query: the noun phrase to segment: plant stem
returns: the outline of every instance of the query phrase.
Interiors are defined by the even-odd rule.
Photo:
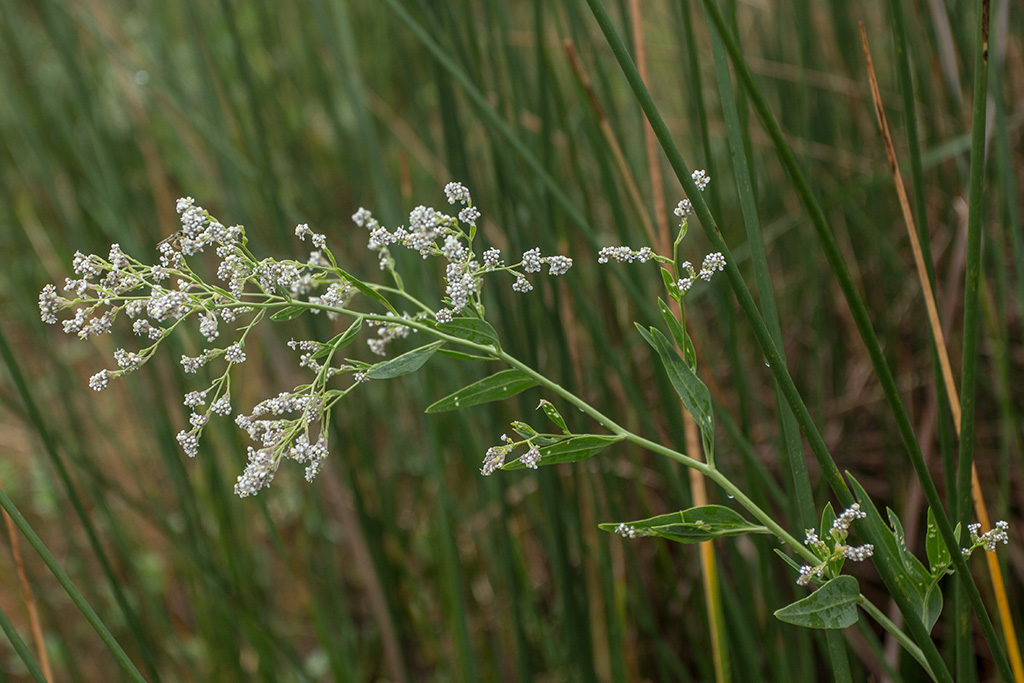
[[[858,605],[870,616],[899,642],[903,647],[925,670],[933,680],[937,680],[921,649],[893,622],[876,606],[864,596],[860,595],[858,599]]]
[[[493,345],[480,344],[449,335],[424,322],[399,318],[392,315],[371,314],[306,302],[301,302],[309,308],[343,314],[355,317],[386,322],[398,322],[442,340],[488,355],[518,370],[581,411],[609,431],[645,449],[673,460],[699,472],[715,483],[783,543],[790,546],[793,551],[812,564],[817,564],[820,560],[812,551],[775,521],[770,514],[759,506],[722,472],[716,468],[663,445],[631,432],[581,398],[505,351]],[[865,607],[866,611],[895,636],[900,643],[927,668],[923,655],[908,637],[872,605],[872,610]],[[279,303],[259,306],[267,308],[284,305]]]

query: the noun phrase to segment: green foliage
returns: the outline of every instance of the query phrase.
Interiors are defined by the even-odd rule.
[[[598,526],[605,531],[622,533],[621,529],[627,529],[632,533],[642,536],[655,536],[686,544],[706,542],[716,538],[755,533],[770,533],[766,527],[750,523],[734,510],[720,505],[707,505],[636,521],[617,523],[603,523]]]
[[[515,369],[506,369],[482,379],[451,394],[427,407],[426,413],[438,413],[506,399],[536,385],[537,381]]]
[[[580,461],[535,472],[515,461],[489,480],[478,477],[479,458],[513,420],[532,413],[536,395],[499,392],[488,406],[423,416],[422,409],[455,387],[471,388],[497,352],[507,351],[654,444],[681,449],[680,400],[715,446],[715,470],[797,537],[825,499],[849,503],[822,461],[803,482],[796,473],[815,432],[796,422],[785,440],[786,372],[837,462],[853,472],[855,497],[878,505],[854,532],[878,546],[874,561],[906,584],[904,596],[948,663],[960,634],[952,599],[940,602],[952,561],[943,531],[963,535],[955,435],[934,358],[873,113],[851,5],[721,3],[726,37],[739,44],[793,154],[791,166],[763,122],[734,56],[713,65],[712,2],[643,6],[651,93],[687,163],[716,178],[678,251],[682,261],[710,251],[716,233],[732,247],[729,281],[762,282],[750,304],[778,321],[777,356],[765,350],[744,298],[722,280],[686,294],[685,328],[664,302],[681,295],[672,273],[648,264],[596,264],[596,249],[612,244],[649,245],[660,191],[669,207],[684,196],[682,179],[647,175],[665,150],[647,151],[644,119],[601,30],[583,3],[379,3],[0,3],[1,256],[4,430],[3,486],[125,654],[147,680],[713,680],[696,547],[595,534],[596,519],[653,519],[693,504],[683,463],[624,440],[545,389],[554,434],[513,430],[542,444],[540,465]],[[512,252],[568,253],[577,260],[571,276],[525,297],[505,286],[486,292],[487,320],[459,319],[432,329],[490,349],[438,345],[419,331],[382,363],[362,345],[369,327],[282,307],[246,342],[246,371],[230,380],[235,414],[282,389],[299,370],[285,340],[328,339],[312,356],[321,361],[344,348],[353,367],[400,381],[370,383],[331,411],[332,454],[314,485],[283,469],[273,490],[240,503],[231,491],[248,445],[230,425],[209,427],[207,452],[185,459],[173,439],[190,417],[180,398],[207,375],[182,377],[179,356],[196,357],[208,345],[191,330],[117,387],[96,395],[84,384],[118,346],[138,348],[141,340],[121,325],[88,348],[41,324],[34,303],[43,284],[62,281],[75,250],[102,254],[113,241],[145,262],[154,260],[154,243],[175,232],[174,197],[190,193],[219,216],[245,224],[255,255],[304,258],[290,232],[301,221],[328,235],[366,313],[397,315],[418,309],[394,291],[415,288],[432,306],[441,299],[443,273],[415,254],[398,255],[394,283],[347,217],[365,205],[395,228],[416,204],[443,202],[436,188],[451,179],[469,184],[485,213],[474,240]],[[864,17],[896,143],[942,309],[959,297],[960,196],[970,200],[973,230],[968,271],[982,293],[968,332],[982,339],[971,445],[993,518],[1009,518],[1022,450],[1019,341],[1024,295],[1017,104],[1022,7],[1009,2],[991,44],[991,117],[965,109],[976,26],[974,9],[894,3]],[[781,563],[774,531],[715,542],[733,680],[821,680],[833,674],[824,643],[772,615],[804,592],[792,584],[807,549],[787,542]],[[50,654],[69,681],[123,676],[114,647],[98,647],[92,622],[42,573],[30,576]],[[915,428],[934,409],[936,432],[909,435],[938,446],[929,466],[947,505],[911,508],[918,479],[894,401],[912,401]],[[883,652],[894,634],[872,613],[849,662],[853,681],[884,677]],[[898,655],[892,680],[944,679],[908,637]],[[818,241],[822,226],[853,277],[837,287]],[[968,192],[971,123],[992,153]],[[560,48],[572,42],[604,118],[599,118]],[[862,567],[837,560],[831,570],[855,572],[867,595],[894,591]],[[865,372],[868,347],[893,370],[889,386]],[[12,563],[0,558],[0,594],[21,595]],[[991,647],[977,639],[979,677],[993,677]],[[25,671],[4,640],[0,664],[9,678]],[[6,613],[26,643],[31,630],[21,610]],[[1021,603],[1020,577],[1008,573],[1011,610]],[[612,25],[625,37],[638,20],[617,12]],[[637,320],[662,365],[628,331]],[[872,328],[881,345],[850,334],[854,323]],[[862,309],[840,300],[858,291]]]
[[[773,613],[779,620],[802,627],[820,629],[844,629],[858,622],[857,602],[859,598],[859,586],[857,580],[850,576],[838,576],[824,584],[808,596]]]
[[[540,450],[541,457],[538,465],[553,465],[573,463],[595,456],[614,444],[622,440],[622,436],[613,436],[587,435],[573,435],[563,439],[553,435],[539,435],[543,438],[552,439],[554,443],[542,446]],[[517,459],[503,466],[502,470],[518,470],[527,466]]]
[[[391,359],[373,365],[366,373],[370,379],[389,379],[409,374],[418,371],[445,342],[437,341],[412,350]]]

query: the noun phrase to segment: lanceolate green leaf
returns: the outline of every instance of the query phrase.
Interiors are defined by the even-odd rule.
[[[357,318],[344,332],[336,336],[332,339],[313,355],[314,360],[325,356],[332,352],[343,348],[352,342],[359,334],[362,324],[362,318]]]
[[[291,305],[279,310],[270,316],[271,321],[280,322],[290,320],[300,315],[308,309],[308,307],[303,305]]]
[[[925,543],[930,572],[934,575],[938,572],[945,574],[951,563],[949,551],[938,530],[936,521],[930,507],[927,514],[927,527]],[[960,538],[960,525],[958,524],[954,532],[955,537]]]
[[[913,606],[914,611],[919,615],[921,622],[928,631],[933,627],[942,609],[942,597],[930,575],[921,562],[907,550],[903,541],[903,533],[901,524],[894,514],[890,514],[891,527],[885,523],[866,492],[855,478],[848,475],[852,490],[861,508],[868,516],[860,523],[870,525],[876,544],[873,559],[875,563],[885,563],[886,567],[900,578],[891,589],[900,591]]]
[[[585,435],[569,437],[554,444],[540,448],[541,458],[538,465],[550,465],[575,462],[591,457],[624,438],[620,436]],[[518,459],[505,465],[502,469],[507,470],[516,470],[526,468]]]
[[[658,302],[663,318],[678,348],[685,350],[687,347],[688,337],[682,324],[676,317],[667,304],[659,297]]]
[[[539,406],[544,412],[549,419],[561,429],[563,433],[567,435],[571,433],[562,417],[553,404],[546,400],[542,399]]]
[[[831,530],[836,517],[832,504],[829,502],[823,508],[819,533],[819,537],[824,540],[829,539]],[[845,558],[842,556],[828,564],[831,575],[838,575],[841,571],[845,563]]]
[[[367,376],[371,379],[389,379],[414,372],[422,367],[429,359],[445,342],[439,341],[418,348],[386,361],[376,364],[367,371]]]
[[[399,316],[398,311],[392,306],[390,302],[379,293],[367,285],[357,278],[340,268],[335,269],[351,284],[362,293],[379,302],[390,312],[396,316]]]
[[[477,318],[462,317],[454,319],[450,322],[437,325],[437,329],[446,334],[478,344],[493,345],[499,345],[497,333],[491,325],[484,320]]]
[[[508,398],[524,390],[536,385],[536,381],[518,370],[509,368],[469,385],[429,406],[425,412],[430,413],[438,413]]]
[[[437,352],[443,355],[460,360],[472,362],[494,360],[494,357],[485,356],[467,353],[446,348],[442,348]]]
[[[739,535],[749,533],[769,533],[766,527],[749,522],[733,509],[717,505],[707,505],[636,521],[623,523],[628,527],[645,532],[643,535],[657,536],[682,543],[697,543],[720,537]],[[614,532],[620,527],[620,523],[603,523],[598,526],[603,530]]]
[[[687,363],[683,361],[663,333],[652,327],[649,333],[643,335],[657,352],[668,375],[672,385],[701,430],[706,450],[713,443],[714,433],[712,406],[710,394],[706,386],[693,372]]]
[[[854,624],[858,621],[857,604],[859,589],[857,580],[847,574],[830,580],[810,595],[775,612],[776,618],[787,623],[809,628],[826,629],[842,629]]]

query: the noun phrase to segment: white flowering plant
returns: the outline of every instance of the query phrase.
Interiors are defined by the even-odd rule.
[[[176,438],[187,457],[198,456],[202,434],[211,417],[232,414],[232,372],[245,362],[252,331],[260,323],[288,321],[305,313],[352,321],[330,340],[292,340],[287,343],[310,380],[260,402],[233,420],[254,441],[233,491],[244,498],[268,488],[285,459],[304,465],[306,479],[313,482],[328,456],[331,414],[337,403],[364,384],[417,372],[437,353],[465,361],[498,361],[507,367],[432,403],[425,412],[436,413],[502,400],[538,385],[556,399],[575,407],[603,428],[603,433],[572,433],[553,401],[541,399],[539,408],[556,429],[547,433],[519,420],[484,455],[481,474],[581,461],[625,441],[692,468],[718,485],[757,521],[751,522],[729,506],[704,505],[643,520],[602,524],[601,528],[628,538],[654,536],[685,544],[750,533],[774,534],[807,563],[802,565],[780,552],[796,573],[798,585],[823,584],[817,592],[775,612],[779,619],[802,626],[835,629],[855,623],[860,605],[925,665],[920,649],[860,593],[855,578],[840,573],[845,562],[871,559],[876,546],[847,544],[853,521],[864,518],[908,569],[915,583],[920,614],[930,630],[942,607],[938,581],[951,571],[952,558],[938,538],[929,512],[929,570],[905,550],[899,520],[890,512],[888,528],[855,481],[859,501],[837,516],[827,504],[819,531],[807,530],[803,544],[739,488],[715,463],[713,410],[709,390],[699,378],[695,351],[682,321],[683,301],[697,281],[708,281],[729,265],[720,251],[704,256],[699,271],[679,254],[693,208],[689,200],[680,201],[675,213],[681,220],[671,255],[656,254],[651,248],[605,247],[598,252],[598,262],[659,262],[667,296],[678,304],[678,315],[664,300],[658,300],[668,336],[656,327],[636,326],[660,360],[677,395],[701,431],[704,461],[636,434],[504,350],[494,327],[487,322],[482,292],[488,278],[510,277],[513,291],[524,293],[534,289],[530,277],[542,272],[561,277],[573,266],[572,258],[531,249],[511,263],[493,246],[477,254],[477,225],[482,216],[465,185],[453,182],[444,188],[448,203],[461,206],[456,216],[421,205],[411,211],[407,225],[389,231],[366,209],[358,209],[352,220],[369,234],[368,246],[391,281],[386,284],[362,280],[340,267],[326,237],[302,223],[294,235],[314,248],[305,261],[257,257],[240,225],[227,227],[189,197],[177,201],[181,230],[160,243],[158,263],[146,264],[112,245],[106,257],[76,253],[72,266],[78,278],[66,278],[62,294],[51,284],[38,295],[42,321],[56,325],[84,340],[110,331],[118,318],[127,318],[143,345],[137,350],[117,349],[114,367],[92,375],[88,385],[97,392],[146,363],[172,332],[192,318],[210,348],[179,360],[185,373],[196,374],[203,367],[220,366],[221,372],[205,387],[188,391],[182,401],[191,410],[188,426]],[[438,305],[423,301],[406,288],[390,250],[401,247],[444,262],[444,296]],[[969,528],[972,542],[963,555],[1007,541],[1006,524],[982,534],[975,524]],[[376,332],[366,341],[375,362],[345,357],[344,350],[370,328]],[[389,355],[392,344],[416,333],[431,340],[399,355]],[[203,277],[197,256],[210,248],[217,256],[216,279]],[[691,174],[698,191],[711,181],[703,170]]]

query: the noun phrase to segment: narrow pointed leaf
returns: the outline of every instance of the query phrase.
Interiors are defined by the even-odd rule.
[[[497,334],[493,327],[484,320],[477,318],[462,317],[443,324],[438,324],[437,329],[446,334],[479,344],[498,346],[499,342]]]
[[[689,366],[676,352],[666,337],[657,328],[651,328],[649,341],[658,354],[674,388],[700,428],[706,447],[714,441],[714,430],[711,397],[706,385],[697,377]]]
[[[834,522],[837,517],[832,506],[831,501],[824,506],[822,513],[819,537],[827,542],[831,537],[831,530]],[[839,558],[829,563],[828,567],[834,575],[838,575],[841,571],[845,563],[845,558],[841,555]]]
[[[636,521],[622,523],[644,535],[657,536],[681,543],[697,543],[720,537],[739,535],[749,533],[769,533],[766,527],[749,522],[733,509],[717,505],[707,505]],[[603,530],[616,533],[621,523],[603,523],[598,526]]]
[[[326,356],[333,351],[343,348],[352,342],[358,335],[360,331],[362,323],[362,318],[357,318],[344,332],[336,336],[332,339],[313,355],[314,359],[320,358]]]
[[[665,267],[661,268],[661,273],[664,284],[669,293],[670,297],[677,301],[681,298],[677,284],[672,273]]]
[[[659,307],[673,339],[679,349],[685,350],[687,345],[687,334],[681,322],[676,317],[668,305],[659,297],[658,301]]]
[[[654,345],[654,341],[650,331],[646,328],[640,324],[635,322],[634,324],[638,331],[647,343],[653,347]]]
[[[885,523],[867,493],[855,478],[848,474],[851,488],[861,508],[868,515],[860,523],[870,525],[875,545],[874,562],[885,564],[889,571],[898,576],[899,580],[894,590],[899,590],[912,605],[926,629],[930,631],[941,613],[943,602],[941,592],[937,590],[931,575],[919,560],[908,551],[903,543],[902,526],[895,514],[890,512],[891,527]]]
[[[536,381],[518,370],[512,369],[507,369],[473,383],[428,406],[425,412],[430,413],[438,413],[508,398],[536,385]]]
[[[566,438],[554,444],[539,448],[542,455],[538,465],[550,465],[575,462],[591,457],[624,438],[620,436],[586,435],[579,435]],[[507,470],[517,470],[526,468],[518,459],[505,465],[502,469]]]
[[[372,366],[366,373],[370,379],[388,379],[412,373],[421,368],[429,359],[445,342],[439,341],[418,348],[391,359]]]
[[[795,572],[799,572],[801,565],[794,560],[783,552],[778,548],[773,548],[774,552],[790,566]]]
[[[848,575],[843,575],[830,580],[810,595],[775,612],[775,617],[784,622],[809,628],[826,629],[843,629],[858,622],[857,603],[859,588],[856,579]]]
[[[531,425],[520,421],[513,421],[511,424],[512,430],[525,439],[532,439],[540,435]]]
[[[933,576],[940,571],[944,574],[951,563],[951,559],[949,551],[939,532],[934,516],[930,507],[927,514],[926,549],[926,554],[928,558],[930,571]],[[959,538],[960,525],[955,531],[955,536]]]
[[[308,306],[298,305],[292,305],[279,310],[270,316],[270,320],[273,321],[278,322],[290,320],[300,315],[308,309]]]
[[[824,539],[828,536],[833,524],[837,517],[831,502],[828,502],[823,509],[822,514],[819,535],[820,538]]]
[[[390,312],[396,316],[400,315],[396,309],[392,306],[390,302],[379,293],[367,285],[357,278],[342,269],[338,268],[336,270],[351,284],[362,293],[380,303]]]
[[[483,361],[494,360],[494,357],[478,355],[455,350],[451,349],[443,348],[437,352],[443,355],[460,360],[473,362],[478,361]]]
[[[539,406],[543,410],[547,417],[567,435],[571,433],[562,417],[553,404],[546,400],[542,399]]]

